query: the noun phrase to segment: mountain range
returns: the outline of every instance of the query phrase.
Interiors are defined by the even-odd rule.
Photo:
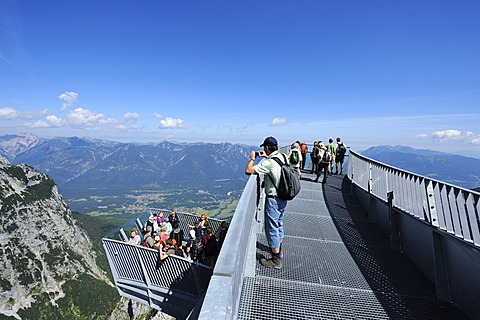
[[[110,200],[117,197],[133,198],[128,192],[153,192],[164,191],[163,198],[173,194],[179,199],[167,199],[171,203],[185,203],[189,201],[199,203],[215,200],[224,200],[229,194],[238,198],[248,178],[244,173],[246,160],[252,148],[251,146],[226,143],[214,144],[209,143],[183,144],[164,141],[156,144],[142,144],[120,143],[76,137],[43,139],[30,134],[8,135],[0,137],[0,153],[13,164],[25,163],[53,178],[62,193],[69,201],[74,210],[85,204],[76,200],[81,199],[88,199],[94,196],[109,196]]]
[[[384,145],[382,146],[376,146],[360,152],[362,155],[397,168],[445,182],[469,189],[480,188],[480,159],[451,154],[425,149],[416,149],[406,146],[394,146]]]

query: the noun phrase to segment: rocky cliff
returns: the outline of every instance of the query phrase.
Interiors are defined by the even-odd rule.
[[[0,159],[0,318],[33,319],[61,319],[102,318],[113,309],[109,306],[118,303],[118,296],[105,272],[97,267],[91,243],[84,231],[79,228],[62,196],[58,192],[56,185],[50,177],[35,170],[27,165],[12,166],[4,157]],[[100,307],[103,300],[109,298],[114,300],[105,304],[106,309]]]

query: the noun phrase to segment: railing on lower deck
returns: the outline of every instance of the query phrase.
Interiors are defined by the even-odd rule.
[[[150,248],[128,244],[124,242],[130,229],[135,228],[140,231],[144,228],[150,214],[162,212],[166,218],[170,211],[157,209],[149,209],[149,210],[110,233],[102,239],[114,280],[120,295],[138,302],[145,304],[169,314],[179,319],[186,319],[197,313],[201,302],[209,284],[212,273],[211,269],[204,265],[175,255],[170,256],[164,260],[160,260],[158,251]],[[198,220],[198,216],[181,212],[177,212],[182,230],[189,230],[189,225],[193,225]],[[215,219],[209,219],[209,224],[212,228],[214,233],[218,233],[222,221]]]

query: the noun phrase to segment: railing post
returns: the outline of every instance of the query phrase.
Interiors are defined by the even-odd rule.
[[[376,218],[376,200],[374,196],[372,195],[373,185],[372,170],[372,166],[370,163],[368,166],[369,170],[368,183],[369,203],[368,218],[368,222],[371,223],[376,223],[377,219]]]
[[[436,229],[433,229],[433,242],[434,260],[435,282],[436,295],[439,300],[450,302],[451,301],[449,281],[448,277],[448,273],[445,258],[443,244],[443,239],[444,235],[440,234]]]
[[[399,218],[399,214],[393,208],[393,202],[394,196],[393,191],[391,191],[387,193],[388,206],[389,213],[390,231],[390,246],[391,250],[396,251],[401,251],[400,231]]]
[[[436,209],[434,194],[433,183],[432,181],[429,181],[427,185],[427,200],[429,211],[430,219],[432,226],[439,227],[439,223],[437,214]]]
[[[123,229],[124,228],[120,228],[119,230],[122,238],[122,240],[127,240],[128,238],[128,237]]]

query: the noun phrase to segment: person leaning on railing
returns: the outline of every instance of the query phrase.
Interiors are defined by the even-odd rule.
[[[134,228],[130,230],[130,238],[123,241],[129,244],[138,245],[140,244],[141,240],[141,238],[139,234],[137,229],[135,228]]]

